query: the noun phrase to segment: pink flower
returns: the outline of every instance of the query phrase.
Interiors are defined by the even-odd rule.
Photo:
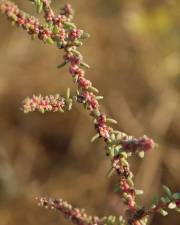
[[[77,65],[73,65],[75,66],[70,66],[69,73],[70,71],[70,75],[71,73],[74,77],[74,75],[78,75],[79,77],[83,77],[85,73],[84,70],[80,69]]]
[[[54,112],[61,111],[65,105],[65,99],[58,95],[53,96],[53,95],[42,97],[44,96],[40,96],[42,95],[36,96],[35,95],[31,98],[27,98],[24,102],[23,105],[23,109],[25,113],[36,111],[38,111],[42,113],[51,111]]]
[[[53,11],[50,9],[48,9],[45,14],[45,16],[44,16],[47,22],[53,21],[54,17],[55,16]]]
[[[64,59],[70,62],[72,66],[76,66],[80,65],[80,64],[82,60],[82,56],[80,55],[75,55],[71,52],[66,52],[65,56],[64,54]]]
[[[105,124],[106,120],[106,115],[105,114],[101,114],[98,118],[97,121],[99,126],[101,126]]]
[[[98,108],[99,106],[99,104],[97,100],[96,101],[96,97],[93,93],[86,91],[84,93],[83,91],[83,96],[84,96],[86,101],[88,105],[88,109],[91,111]]]
[[[66,15],[68,17],[73,15],[73,10],[71,5],[69,4],[65,4],[65,5],[62,10],[60,14],[62,15]]]
[[[65,16],[61,15],[57,15],[59,16],[54,16],[53,19],[54,25],[57,25],[58,27],[62,27],[62,24],[65,20]]]
[[[40,40],[46,41],[50,36],[51,38],[52,32],[52,31],[48,29],[40,29],[39,32],[38,36]]]
[[[127,139],[127,138],[123,140],[121,140],[121,144],[124,150],[132,152],[140,151],[144,150],[142,151],[148,151],[152,149],[153,149],[153,148],[155,144],[153,140],[145,136],[142,137],[138,139],[134,138],[130,139]]]
[[[72,41],[74,41],[81,37],[82,33],[82,30],[78,29],[72,29],[74,30],[70,30],[69,35],[69,39]]]
[[[102,137],[106,139],[110,137],[109,130],[108,126],[104,125],[102,126],[100,126],[99,129],[99,133],[101,136]]]
[[[90,86],[91,88],[92,83],[88,80],[83,77],[81,77],[78,79],[78,83],[80,87],[87,90]]]

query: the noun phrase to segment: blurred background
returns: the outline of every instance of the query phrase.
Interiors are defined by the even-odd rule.
[[[0,177],[0,225],[42,225],[72,224],[62,217],[59,213],[42,209],[38,207],[34,198],[38,196],[44,196],[61,197],[76,206],[86,208],[88,214],[102,216],[110,213],[118,215],[123,211],[124,207],[118,195],[112,191],[117,180],[116,176],[108,179],[106,175],[109,168],[109,161],[104,154],[103,145],[100,140],[91,144],[90,139],[94,134],[92,123],[86,111],[79,105],[74,105],[73,110],[65,114],[55,113],[42,115],[38,113],[24,115],[20,108],[22,100],[27,96],[40,93],[44,95],[48,94],[63,93],[68,86],[74,88],[66,67],[58,71],[56,67],[62,60],[62,54],[56,48],[31,39],[23,30],[12,27],[5,17],[1,15],[0,20]],[[118,128],[127,133],[138,137],[144,134],[154,138],[159,145],[158,149],[150,153],[141,161],[137,156],[131,159],[132,168],[136,176],[135,181],[138,189],[144,189],[145,193],[141,199],[142,203],[148,205],[155,194],[162,194],[161,184],[167,184],[176,193],[180,188],[179,170],[180,160],[180,42],[180,0],[95,0],[91,1],[87,0],[70,0],[76,12],[75,21],[80,27],[91,34],[91,38],[87,40],[81,50],[85,60],[92,66],[86,75],[93,82],[105,99],[102,104],[104,109],[110,117],[117,119],[118,123]],[[179,215],[171,211],[168,217],[156,215],[151,219],[150,224],[166,225],[170,224],[179,225]],[[34,8],[28,1],[15,1],[23,9],[32,14],[36,15]],[[57,9],[67,1],[55,0],[52,5]]]

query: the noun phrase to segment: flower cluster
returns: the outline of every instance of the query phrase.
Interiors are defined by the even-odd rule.
[[[83,209],[81,210],[77,208],[73,208],[72,205],[69,204],[61,199],[50,199],[43,197],[37,199],[40,206],[44,206],[46,208],[55,209],[61,211],[65,217],[72,221],[74,223],[78,225],[90,225],[100,224],[100,220],[98,217],[94,217],[88,216],[87,215]]]
[[[39,197],[41,198],[37,198],[38,204],[40,206],[47,208],[54,210],[53,209],[60,211],[63,215],[75,224],[80,225],[103,225],[108,224],[125,225],[125,222],[122,217],[117,218],[119,217],[112,216],[104,217],[100,218],[96,216],[88,216],[85,211],[84,209],[80,209],[72,207],[73,206],[61,199],[54,199],[43,197]]]
[[[34,17],[27,14],[20,10],[19,9],[15,4],[10,1],[2,1],[1,5],[0,6],[0,11],[5,14],[7,15],[8,19],[9,19],[16,24],[21,27],[29,33],[27,34],[33,35],[31,36],[37,35],[39,39],[44,41],[45,42],[51,39],[52,32],[51,31],[51,30],[39,24],[39,21],[35,18]]]
[[[122,144],[123,149],[127,151],[128,152],[130,152],[134,153],[138,151],[139,150],[147,151],[151,150],[154,146],[155,145],[154,141],[150,138],[146,137],[148,136],[144,136],[138,139],[134,138],[129,138],[125,137],[124,139],[120,141],[121,146]]]
[[[55,95],[46,96],[44,97],[40,95],[36,96],[34,94],[32,98],[29,98],[29,97],[24,100],[22,108],[23,108],[24,113],[35,112],[33,111],[38,111],[42,113],[49,112],[58,112],[58,111],[62,112],[70,110],[72,106],[72,99],[68,99],[68,100],[58,94],[57,95],[53,96]]]

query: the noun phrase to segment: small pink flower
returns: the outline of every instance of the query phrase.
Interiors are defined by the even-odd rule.
[[[64,59],[70,62],[72,66],[76,66],[80,65],[80,64],[82,60],[82,56],[80,55],[75,55],[71,52],[66,52],[65,56],[64,54]]]
[[[99,134],[102,136],[100,137],[104,137],[106,139],[110,137],[109,130],[109,129],[105,124],[104,126],[100,126],[99,129]]]
[[[40,96],[42,95],[36,96],[35,95],[31,98],[27,98],[24,102],[23,107],[23,109],[25,113],[36,111],[36,110],[42,113],[51,111],[54,112],[60,111],[65,105],[65,99],[58,95],[53,96],[53,95],[42,97],[44,96]]]
[[[73,15],[73,10],[71,5],[69,4],[65,4],[64,8],[62,10],[61,14],[66,15],[68,17]]]
[[[101,114],[98,118],[97,121],[99,126],[101,126],[105,124],[106,120],[106,115],[105,114]]]
[[[40,29],[39,32],[38,36],[40,40],[46,41],[50,36],[51,38],[52,33],[53,32],[48,29]]]
[[[65,20],[65,17],[61,15],[57,15],[59,16],[55,16],[54,15],[53,20],[54,25],[58,25],[57,26],[62,28],[62,24]]]
[[[153,140],[152,139],[145,136],[140,139],[138,144],[140,148],[141,148],[145,151],[148,151],[152,149],[153,148],[155,144]]]
[[[139,151],[143,150],[144,151],[148,151],[152,149],[153,149],[153,148],[155,144],[153,140],[145,136],[141,137],[143,138],[135,139],[137,138],[127,139],[128,138],[121,140],[121,144],[124,150],[132,152],[135,152],[139,150]]]
[[[70,66],[69,73],[70,71],[70,75],[71,73],[74,77],[74,75],[78,75],[79,77],[83,77],[85,73],[84,70],[80,69],[77,65],[73,65],[75,66]]]
[[[69,39],[72,41],[74,41],[81,37],[82,33],[82,30],[78,29],[74,29],[70,31],[69,34]]]
[[[96,97],[93,93],[86,91],[84,93],[83,91],[83,96],[84,96],[86,101],[88,105],[88,109],[91,111],[98,108],[99,104],[97,100],[96,101]]]
[[[81,77],[78,79],[78,83],[80,87],[87,90],[90,86],[91,88],[92,83],[88,80],[83,77]]]
[[[24,25],[26,21],[24,17],[21,15],[19,15],[17,22],[19,26],[20,26]]]
[[[53,21],[55,15],[54,14],[52,10],[50,9],[46,11],[45,16],[44,16],[46,21],[51,22],[49,21]]]

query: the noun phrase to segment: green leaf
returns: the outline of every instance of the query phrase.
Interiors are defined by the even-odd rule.
[[[54,42],[51,37],[48,37],[45,42],[52,45]]]
[[[61,107],[60,109],[60,112],[63,113],[64,113],[64,111]]]
[[[175,193],[172,195],[173,199],[178,200],[180,200],[180,193]]]
[[[58,32],[59,34],[59,30],[58,26],[55,25],[53,28],[53,33],[57,34]]]
[[[173,195],[172,197],[172,193],[170,189],[168,189],[170,188],[165,185],[163,185],[163,188],[167,196],[171,199],[172,199]]]
[[[100,111],[96,109],[94,110],[93,111],[93,115],[97,117],[99,117],[101,113],[100,112]]]
[[[82,55],[81,54],[80,52],[75,49],[70,49],[70,51],[78,56]]]
[[[83,44],[81,41],[77,40],[75,42],[74,40],[74,45],[78,47],[82,46]]]
[[[168,215],[168,212],[162,209],[161,210],[160,208],[159,213],[164,216]]]
[[[114,158],[115,155],[114,148],[111,148],[109,151],[109,153],[112,159],[113,158]]]
[[[115,171],[115,168],[111,167],[108,172],[107,175],[109,177],[111,177]]]
[[[42,11],[43,7],[43,3],[41,2],[40,1],[37,5],[37,13],[39,13],[39,15]]]
[[[145,153],[143,152],[145,151],[140,151],[138,154],[140,158],[144,158]]]
[[[115,142],[116,138],[115,134],[112,133],[110,137],[113,142],[114,140]]]
[[[64,22],[64,24],[63,24],[65,29],[77,28],[76,27],[76,25],[74,23],[68,22]]]
[[[67,88],[66,94],[66,98],[69,99],[70,97],[70,88]]]
[[[96,96],[97,101],[98,100],[102,100],[103,98],[103,96]]]
[[[140,220],[141,225],[147,225],[147,222],[143,219]]]
[[[127,180],[127,182],[132,188],[134,185],[134,183],[131,177],[130,176]]]
[[[87,68],[90,68],[90,66],[84,62],[81,62],[80,65]]]
[[[145,192],[142,190],[135,190],[135,194],[137,195],[141,195]]]
[[[167,203],[171,202],[169,201],[171,200],[167,197],[161,197],[161,202],[166,204]]]
[[[158,197],[156,196],[154,196],[152,200],[151,207],[154,208],[158,205],[159,201]]]
[[[127,159],[128,156],[126,152],[120,152],[120,156],[121,156],[126,159]],[[120,149],[121,149],[121,148],[120,147]]]
[[[56,67],[59,69],[63,67],[67,64],[67,61],[65,61]]]
[[[85,32],[84,31],[80,38],[83,39],[89,38],[90,36],[90,34]]]
[[[106,121],[113,124],[117,124],[118,122],[115,120],[111,118],[107,118]]]
[[[76,83],[77,83],[79,77],[77,76],[79,75],[75,75],[74,77],[73,75],[73,82]]]
[[[93,136],[91,140],[91,142],[93,142],[101,136],[98,134],[97,134]]]
[[[117,145],[115,148],[115,150],[119,152],[121,148],[121,145]]]
[[[99,93],[98,89],[96,89],[96,88],[91,86],[91,88],[90,86],[88,90],[94,92],[95,93]]]

